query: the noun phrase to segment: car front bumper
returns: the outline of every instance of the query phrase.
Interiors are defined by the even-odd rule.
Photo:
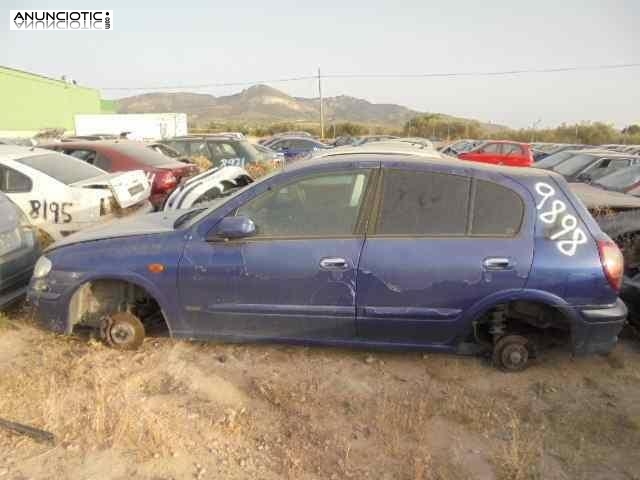
[[[621,299],[617,299],[616,303],[612,306],[604,308],[586,308],[579,310],[583,319],[576,324],[574,328],[573,337],[574,352],[579,355],[588,354],[605,354],[610,352],[614,347],[618,340],[618,336],[625,324],[627,316],[627,307]]]

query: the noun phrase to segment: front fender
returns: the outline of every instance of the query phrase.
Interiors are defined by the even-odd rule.
[[[120,281],[129,283],[138,287],[146,291],[158,304],[162,312],[170,333],[172,335],[172,324],[173,320],[177,319],[179,314],[179,309],[162,291],[159,287],[144,276],[138,273],[129,271],[121,272],[123,271],[116,272],[107,271],[103,272],[93,272],[82,277],[78,284],[66,294],[66,301],[67,309],[66,313],[67,333],[71,333],[72,325],[69,319],[69,306],[74,294],[83,286],[88,283],[94,281]]]

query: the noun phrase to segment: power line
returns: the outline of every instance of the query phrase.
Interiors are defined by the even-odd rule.
[[[171,86],[156,86],[134,87],[100,87],[101,90],[109,90],[113,91],[120,90],[169,90],[188,89],[193,90],[198,89],[219,87],[240,86],[248,86],[260,84],[280,83],[307,80],[314,80],[318,77],[314,75],[310,75],[308,76],[304,76],[266,80],[235,82],[214,83],[206,84],[187,85]]]
[[[577,66],[550,68],[491,71],[454,72],[446,73],[432,73],[410,74],[335,74],[323,75],[323,78],[420,78],[443,77],[485,76],[501,76],[527,74],[546,73],[554,73],[580,71],[607,70],[640,67],[640,63],[630,63],[626,64],[599,65],[589,66]]]
[[[634,68],[640,67],[640,63],[627,63],[623,64],[605,64],[586,66],[573,66],[549,68],[537,68],[490,71],[446,72],[440,72],[408,74],[323,74],[322,78],[357,79],[373,79],[378,78],[382,79],[403,78],[440,78],[486,76],[502,76],[532,74],[554,73],[621,69]],[[267,84],[292,82],[318,79],[314,74],[303,76],[263,80],[186,85],[160,86],[112,87],[102,87],[101,90],[117,91],[138,90],[190,90],[236,86],[249,86],[259,84]]]

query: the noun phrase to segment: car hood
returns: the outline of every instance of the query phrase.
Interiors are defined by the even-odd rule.
[[[582,183],[570,183],[569,185],[572,192],[579,198],[580,198],[587,208],[596,208],[601,207],[629,209],[640,208],[640,198],[630,195],[618,192],[606,190]]]
[[[163,212],[140,215],[135,215],[111,221],[92,228],[88,228],[63,238],[50,246],[47,251],[74,244],[93,241],[125,237],[165,233],[174,231],[173,225],[178,218],[187,212],[184,210],[171,212]]]

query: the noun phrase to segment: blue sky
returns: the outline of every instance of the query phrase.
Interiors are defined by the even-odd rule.
[[[85,85],[99,87],[178,85],[252,81],[314,74],[319,65],[326,74],[382,74],[505,70],[603,64],[640,63],[640,3],[636,0],[474,1],[341,1],[302,2],[273,0],[232,2],[190,1],[175,2],[71,1],[3,1],[6,21],[0,31],[0,64],[57,77],[65,73]],[[541,127],[565,122],[600,120],[620,126],[640,122],[640,67],[631,69],[514,76],[423,79],[327,79],[322,83],[325,95],[347,94],[377,102],[396,103],[424,111],[449,113],[522,128],[541,118]],[[109,32],[10,32],[8,26],[9,9],[73,9],[114,9],[114,30]],[[315,80],[271,85],[295,96],[318,96]],[[222,95],[237,92],[241,87],[219,87],[192,91]],[[110,98],[142,92],[104,91],[103,96]]]

